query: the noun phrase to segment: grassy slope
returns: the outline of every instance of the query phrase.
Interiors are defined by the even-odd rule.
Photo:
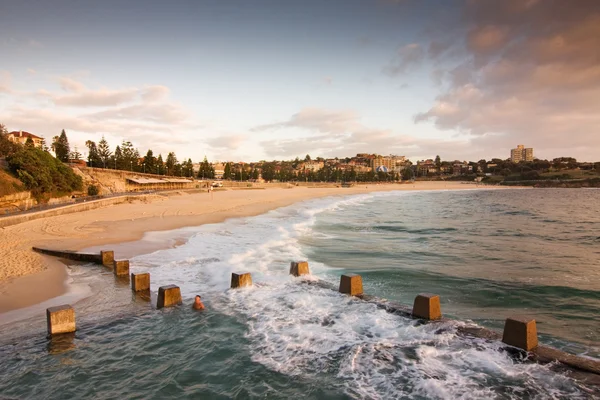
[[[22,184],[18,179],[14,177],[9,173],[6,170],[0,169],[0,197],[17,193],[25,190]]]

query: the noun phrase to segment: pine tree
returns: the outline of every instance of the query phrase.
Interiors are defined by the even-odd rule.
[[[97,168],[102,166],[102,161],[99,155],[98,149],[95,142],[93,141],[88,140],[85,144],[88,149],[88,160],[87,162],[89,167],[97,167]]]
[[[49,150],[49,149],[46,142],[44,137],[41,138],[40,147],[43,151],[48,152]]]
[[[120,148],[121,147],[117,145],[117,146],[114,153],[114,169],[123,169],[123,157],[122,152]]]
[[[165,171],[165,168],[162,156],[160,153],[156,161],[157,173],[157,174],[162,175],[164,175]]]
[[[156,160],[153,154],[152,150],[148,150],[148,151],[143,161],[143,172],[151,174],[159,173],[158,172],[156,168]]]
[[[208,161],[206,156],[205,156],[203,161],[200,166],[199,172],[198,173],[198,177],[204,179],[214,179],[214,169],[210,163]]]
[[[97,148],[98,154],[99,157],[103,165],[103,168],[106,168],[108,163],[111,158],[112,153],[109,146],[108,142],[106,141],[104,136],[102,136],[102,138],[98,144]]]
[[[177,159],[174,153],[173,152],[169,152],[166,161],[166,166],[167,174],[170,175],[176,175]]]
[[[67,136],[65,130],[63,129],[60,135],[53,138],[52,149],[55,152],[56,158],[63,162],[68,162],[70,154],[70,148]]]
[[[74,151],[69,154],[69,160],[79,161],[80,160],[82,155],[81,154],[78,150],[76,146],[75,145]]]
[[[223,180],[224,179],[226,180],[231,179],[232,174],[231,173],[231,164],[228,162],[227,162],[224,168]]]

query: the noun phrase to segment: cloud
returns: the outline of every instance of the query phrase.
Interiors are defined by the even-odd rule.
[[[11,93],[11,89],[12,77],[9,71],[4,71],[0,70],[0,93]]]
[[[532,1],[510,0],[491,2],[470,0],[464,4],[462,20],[453,22],[465,27],[453,40],[455,44],[450,57],[445,51],[430,51],[427,56],[438,66],[435,76],[443,89],[431,107],[415,116],[415,122],[429,121],[442,130],[457,131],[472,135],[472,142],[485,147],[495,146],[509,148],[518,143],[524,143],[540,150],[536,153],[549,158],[574,151],[581,157],[591,159],[597,156],[592,149],[600,147],[600,62],[600,2],[593,0],[580,0],[575,8],[569,1]],[[403,62],[401,57],[396,70],[400,71],[411,65],[411,61]],[[430,37],[432,44],[440,37]],[[408,60],[418,60],[417,55]]]
[[[320,132],[336,134],[342,134],[347,132],[357,126],[359,117],[357,113],[351,110],[333,111],[316,108],[305,108],[292,116],[289,120],[260,126],[252,129],[257,132],[276,129],[295,127]]]
[[[190,113],[182,106],[169,98],[170,89],[161,85],[152,85],[119,89],[103,88],[91,89],[80,80],[69,77],[56,78],[59,88],[52,90],[42,89],[32,93],[22,93],[12,92],[13,104],[0,110],[0,121],[15,129],[25,129],[46,137],[47,141],[64,129],[68,132],[77,132],[76,138],[68,137],[82,148],[86,139],[98,141],[101,134],[114,138],[119,142],[124,139],[134,141],[138,140],[158,152],[166,152],[198,142],[197,138],[188,134],[202,127],[193,121]],[[5,75],[10,78],[10,74],[0,74],[0,78]]]
[[[412,67],[417,65],[423,61],[425,54],[425,52],[421,45],[417,43],[411,43],[400,48],[387,66],[383,68],[384,73],[390,76],[397,76],[405,73]]]
[[[45,90],[38,91],[38,94],[45,96],[58,106],[81,107],[105,107],[116,106],[141,100],[142,103],[159,103],[167,99],[170,93],[169,88],[161,85],[152,85],[141,88],[129,87],[131,88],[113,89],[102,88],[96,89],[88,89],[86,85],[79,81],[68,77],[59,77],[58,82],[64,93],[55,93]],[[135,112],[135,108],[124,111],[127,112]]]
[[[370,153],[387,154],[393,153],[411,156],[424,156],[431,157],[430,150],[453,149],[455,143],[459,143],[457,150],[464,147],[464,141],[459,140],[451,141],[434,141],[397,133],[389,129],[372,128],[363,124],[359,114],[351,110],[328,110],[316,108],[304,108],[285,121],[260,126],[252,130],[256,132],[277,132],[285,130],[295,130],[293,138],[261,140],[260,144],[268,156],[275,158],[292,158],[309,153],[326,157],[346,156],[366,152]]]
[[[43,47],[41,42],[38,41],[33,39],[31,39],[27,42],[28,46],[37,48],[42,47]]]
[[[219,149],[228,149],[235,150],[239,149],[242,144],[248,139],[248,135],[227,135],[223,136],[219,136],[208,139],[206,142],[211,147]]]
[[[82,83],[73,79],[66,77],[59,77],[58,81],[62,89],[67,92],[74,93],[80,93],[85,91],[86,89],[85,85]]]
[[[168,97],[170,93],[170,89],[168,87],[160,85],[156,85],[152,86],[145,87],[141,92],[141,96],[143,101],[150,102],[157,102],[163,100]]]
[[[36,75],[37,73],[37,71],[36,70],[31,68],[27,68],[26,71],[28,74],[32,75]]]

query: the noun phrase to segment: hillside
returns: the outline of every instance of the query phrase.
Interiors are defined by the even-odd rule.
[[[2,197],[15,194],[26,190],[23,185],[21,181],[13,176],[7,171],[1,168],[0,169],[0,197]]]

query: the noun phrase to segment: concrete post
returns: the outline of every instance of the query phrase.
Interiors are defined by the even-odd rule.
[[[100,251],[102,263],[105,266],[109,267],[113,266],[114,260],[114,251]]]
[[[235,273],[232,273],[231,282],[231,288],[237,288],[249,286],[252,286],[252,281],[251,274],[249,273],[243,273],[239,274]]]
[[[177,305],[182,304],[182,299],[180,289],[177,285],[168,285],[160,287],[159,288],[157,300],[157,309],[165,307],[169,307]]]
[[[63,333],[75,332],[76,328],[75,319],[75,312],[71,305],[60,305],[62,306],[51,307],[46,310],[47,320],[47,329],[49,335],[53,335]]]
[[[341,276],[339,290],[340,293],[348,294],[352,296],[359,296],[363,294],[363,290],[362,277],[356,274],[346,274]]]
[[[297,277],[310,274],[309,266],[308,262],[304,261],[300,261],[298,262],[291,262],[290,269],[290,274],[295,276],[296,277]]]
[[[114,261],[113,266],[113,273],[118,276],[128,275],[129,273],[129,260],[121,260],[117,261]]]
[[[134,292],[142,291],[146,291],[150,289],[150,273],[140,273],[136,274],[131,272],[131,287]]]
[[[430,320],[434,320],[441,319],[442,317],[440,302],[440,299],[438,295],[430,294],[419,294],[415,299],[413,307],[412,315],[415,317]]]
[[[538,341],[536,323],[535,319],[523,318],[516,318],[506,318],[502,341],[507,344],[524,350],[529,351],[538,346]]]

